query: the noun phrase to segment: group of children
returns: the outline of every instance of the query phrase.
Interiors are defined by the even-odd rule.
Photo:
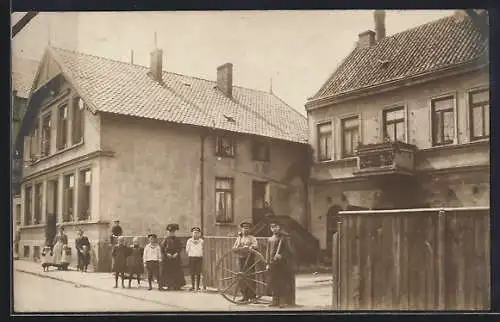
[[[147,275],[149,290],[152,290],[152,284],[155,279],[158,283],[158,289],[163,291],[165,287],[170,290],[180,290],[185,284],[184,275],[181,264],[180,255],[182,248],[180,241],[175,235],[175,231],[179,229],[177,224],[169,224],[167,227],[168,234],[161,245],[159,244],[157,234],[148,234],[148,243],[142,249],[136,236],[133,240],[133,245],[130,247],[125,245],[123,236],[117,237],[117,245],[114,246],[112,251],[113,263],[113,269],[115,281],[115,288],[118,287],[118,279],[121,278],[121,284],[124,289],[125,285],[125,280],[128,279],[128,286],[130,289],[132,280],[136,278],[139,286],[141,281],[141,277],[145,271]],[[203,241],[200,228],[195,227],[191,229],[192,237],[188,239],[185,248],[188,258],[192,286],[190,291],[200,290],[200,284],[202,268],[203,248]]]

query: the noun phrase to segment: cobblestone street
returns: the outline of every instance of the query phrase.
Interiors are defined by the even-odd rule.
[[[237,305],[229,303],[213,290],[197,293],[192,293],[186,290],[178,292],[170,292],[148,291],[144,281],[139,289],[134,282],[131,289],[113,288],[114,281],[110,273],[82,273],[75,271],[55,271],[43,272],[39,264],[32,262],[19,260],[14,262],[14,309],[15,313],[28,312],[86,312],[95,311],[120,312],[161,311],[167,312],[176,311],[252,311],[271,310],[267,306],[259,304],[249,305]],[[331,299],[331,285],[326,275],[312,276],[305,277],[301,276],[297,277],[297,307],[293,310],[327,310]]]

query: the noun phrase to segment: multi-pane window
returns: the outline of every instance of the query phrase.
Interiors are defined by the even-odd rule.
[[[32,221],[32,187],[30,186],[25,188],[25,202],[24,221],[25,225],[31,225]]]
[[[58,151],[67,147],[68,125],[68,108],[67,104],[63,104],[65,105],[60,106],[58,112],[58,143],[57,145]]]
[[[76,98],[73,104],[72,123],[72,145],[77,144],[81,142],[83,136],[84,114],[84,103],[82,99],[80,98]]]
[[[454,142],[455,129],[454,120],[454,99],[453,95],[448,97],[432,100],[432,140],[433,146],[436,146],[450,144]]]
[[[75,182],[73,173],[68,175],[64,176],[63,195],[63,222],[67,222],[74,221],[74,211],[73,206],[74,202],[74,188]]]
[[[34,224],[40,224],[41,222],[42,213],[43,197],[43,183],[39,183],[35,185],[35,199],[34,220]]]
[[[49,113],[45,115],[44,114],[42,121],[42,155],[47,156],[50,154],[51,144],[51,114]]]
[[[39,135],[39,124],[36,120],[31,131],[30,140],[30,157],[32,160],[37,158],[38,157]]]
[[[216,178],[216,193],[215,197],[216,215],[216,223],[231,223],[234,221],[233,210],[233,180],[226,178]]]
[[[327,123],[319,124],[317,130],[318,128],[318,160],[323,161],[332,160],[332,122]]]
[[[389,109],[383,111],[383,121],[384,135],[384,139],[392,142],[396,141],[405,142],[405,120],[404,107],[399,107],[397,108]]]
[[[233,157],[235,154],[235,141],[234,139],[227,136],[217,136],[216,139],[216,155],[222,157]]]
[[[259,140],[257,141],[252,142],[252,156],[253,160],[258,161],[269,161],[270,159],[270,145],[267,141]]]
[[[16,206],[16,224],[17,226],[21,225],[21,206],[22,205],[18,204]]]
[[[47,189],[46,208],[47,218],[49,218],[54,217],[57,222],[57,213],[58,195],[58,191],[59,181],[56,179],[53,180],[49,180],[47,184]]]
[[[345,157],[350,157],[354,156],[359,142],[359,119],[356,115],[355,117],[347,118],[342,120],[342,157],[347,158]]]
[[[91,193],[91,170],[87,169],[80,172],[79,200],[78,215],[78,220],[83,221],[81,220],[86,220],[90,219],[90,215]]]
[[[477,140],[481,139],[488,138],[490,133],[489,132],[490,125],[489,114],[490,105],[489,96],[489,90],[482,90],[478,91],[472,92],[469,95],[470,117],[470,134],[471,140]]]

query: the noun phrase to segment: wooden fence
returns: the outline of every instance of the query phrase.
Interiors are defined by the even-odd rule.
[[[334,309],[350,310],[487,310],[490,306],[490,208],[448,208],[446,209],[420,209],[373,211],[351,211],[339,212],[336,232],[333,239],[333,288],[332,305]]]
[[[206,236],[204,239],[203,275],[205,286],[216,288],[217,286],[217,265],[219,261],[226,253],[230,252],[237,238],[234,237]],[[237,268],[238,262],[237,253],[233,253],[229,255],[227,260],[224,264],[228,267],[232,267]],[[264,255],[265,257],[266,243],[267,238],[257,238],[258,244],[258,251]]]

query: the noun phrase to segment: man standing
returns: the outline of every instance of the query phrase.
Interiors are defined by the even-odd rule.
[[[117,219],[113,220],[114,224],[111,230],[111,234],[110,241],[111,245],[114,245],[116,242],[117,238],[123,235],[123,231],[120,225],[120,221]]]
[[[280,224],[276,221],[272,221],[270,224],[273,235],[267,239],[267,245],[266,256],[267,268],[270,274],[270,285],[272,296],[272,302],[269,306],[278,307],[295,306],[295,278],[293,254],[293,250],[291,244],[289,235],[281,230]]]
[[[79,271],[83,271],[84,256],[87,256],[87,254],[84,254],[83,246],[87,246],[89,250],[90,248],[90,243],[88,239],[84,234],[82,229],[79,229],[77,238],[75,240],[75,247],[77,251],[77,267]]]
[[[245,273],[246,279],[242,279],[239,286],[242,296],[239,302],[243,302],[254,301],[256,298],[256,283],[252,281],[255,280],[255,254],[249,250],[251,249],[256,250],[258,246],[257,238],[249,234],[250,228],[250,222],[245,221],[240,224],[240,231],[233,247],[234,250],[238,252],[240,272]]]

